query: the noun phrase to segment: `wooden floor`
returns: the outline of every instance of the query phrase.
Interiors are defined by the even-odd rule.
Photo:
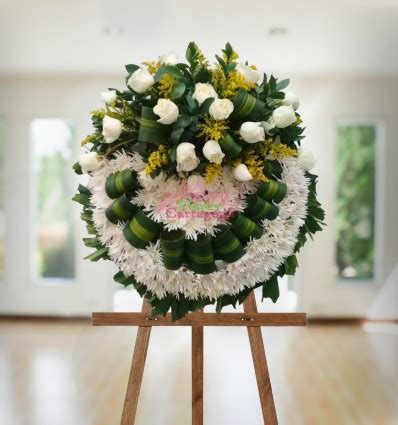
[[[12,321],[0,322],[0,425],[110,425],[119,424],[135,335],[135,328],[93,328],[86,322],[59,323]],[[303,329],[283,328],[263,330],[277,409],[281,425],[398,425],[398,332],[394,326],[372,325],[365,329],[360,326],[314,326]],[[210,328],[205,330],[205,425],[262,425],[261,415],[246,330],[233,328],[229,329]],[[190,425],[190,329],[153,329],[136,425]]]

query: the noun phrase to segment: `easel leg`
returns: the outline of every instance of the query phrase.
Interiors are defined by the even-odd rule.
[[[278,423],[275,407],[271,384],[262,335],[260,327],[247,327],[256,377],[260,399],[264,422],[267,425],[277,425]],[[245,313],[248,314],[253,313],[257,313],[257,306],[254,292],[251,292],[243,304]]]
[[[193,326],[192,329],[192,425],[203,425],[203,326]]]
[[[133,425],[135,421],[140,390],[142,382],[149,341],[151,332],[151,327],[139,327],[137,333],[133,357],[130,372],[125,399],[121,422],[121,425]],[[150,313],[151,309],[150,305],[144,300],[142,307],[142,313]]]

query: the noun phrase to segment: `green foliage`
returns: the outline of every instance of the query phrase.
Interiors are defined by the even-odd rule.
[[[190,42],[187,48],[186,53],[186,58],[190,66],[190,69],[194,78],[194,81],[199,82],[204,82],[210,78],[210,73],[208,69],[208,64],[206,59],[202,52],[199,48],[194,42]]]
[[[262,299],[270,298],[275,304],[278,299],[280,294],[279,290],[278,279],[276,275],[273,275],[269,280],[262,285]]]
[[[340,277],[350,276],[360,278],[369,278],[373,277],[374,259],[374,220],[375,210],[374,206],[375,198],[375,143],[376,135],[374,126],[342,126],[338,127],[337,150],[337,205],[335,218],[336,230],[336,259]]]

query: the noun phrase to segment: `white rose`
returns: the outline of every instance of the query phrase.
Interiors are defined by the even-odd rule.
[[[185,142],[181,143],[177,146],[176,154],[177,166],[177,171],[191,171],[195,169],[199,165],[200,161],[197,157],[195,151],[195,146],[190,143]]]
[[[237,71],[242,75],[243,75],[247,82],[257,83],[260,78],[260,75],[258,71],[253,69],[248,66],[244,64],[239,63],[236,67],[236,71]]]
[[[293,106],[294,110],[297,110],[299,106],[300,102],[299,99],[294,93],[290,92],[286,92],[285,94],[285,98],[281,100],[282,105],[289,106],[289,105]]]
[[[209,109],[209,112],[212,118],[216,120],[224,120],[228,118],[232,112],[234,108],[233,103],[228,99],[216,99],[211,105]]]
[[[159,99],[156,106],[153,108],[153,112],[161,118],[156,121],[162,124],[168,125],[173,123],[177,121],[179,114],[179,109],[175,103],[168,99]]]
[[[202,176],[198,175],[190,175],[187,180],[187,184],[188,192],[192,194],[200,196],[205,194],[206,189],[205,180]]]
[[[241,125],[240,130],[240,134],[243,140],[247,142],[248,143],[254,143],[265,140],[265,134],[264,129],[261,124],[260,122],[246,122]]]
[[[110,91],[102,92],[100,93],[102,99],[106,104],[111,106],[114,105],[117,97],[116,91],[114,90],[108,90]]]
[[[292,124],[296,121],[296,117],[295,112],[292,106],[290,105],[288,106],[281,106],[277,108],[273,111],[272,117],[275,123],[276,127],[280,128],[284,128]]]
[[[160,65],[174,65],[178,63],[178,58],[177,54],[173,51],[166,54],[159,56],[159,61]]]
[[[210,98],[214,98],[217,100],[218,96],[215,90],[211,84],[205,83],[196,83],[195,85],[195,89],[193,95],[193,99],[197,100],[200,106],[206,99]]]
[[[84,173],[94,171],[98,169],[100,165],[99,155],[95,152],[87,152],[89,153],[81,154],[79,158],[79,163],[81,167],[81,168]]]
[[[221,164],[222,160],[223,159],[225,155],[222,151],[220,146],[219,143],[213,140],[208,140],[205,144],[203,148],[203,154],[210,162],[218,164]]]
[[[270,130],[274,129],[275,127],[275,123],[272,117],[270,117],[267,121],[263,121],[261,124],[264,129],[266,134],[270,135]]]
[[[104,119],[103,120],[103,128],[102,135],[104,136],[106,144],[107,143],[111,143],[117,140],[119,137],[121,133],[122,129],[122,125],[121,121],[118,120],[109,116],[105,115]]]
[[[146,92],[149,88],[153,86],[155,82],[153,77],[147,70],[140,68],[139,68],[132,74],[127,83],[127,85],[131,87],[134,91],[138,93],[142,93]]]
[[[304,170],[309,171],[314,167],[318,159],[317,157],[310,149],[306,148],[298,148],[298,162]]]
[[[253,179],[253,178],[245,164],[238,164],[234,169],[234,177],[239,181],[249,181]]]

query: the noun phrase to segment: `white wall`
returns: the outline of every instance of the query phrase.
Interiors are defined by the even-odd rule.
[[[307,311],[310,315],[365,316],[377,294],[382,288],[381,284],[398,260],[398,228],[395,223],[398,216],[398,204],[395,187],[398,180],[396,161],[398,157],[398,103],[398,78],[386,77],[315,77],[307,78],[299,76],[293,79],[292,89],[301,97],[301,112],[307,129],[304,143],[316,152],[320,159],[314,172],[320,175],[319,196],[327,212],[327,228],[303,249],[300,259],[300,268],[296,281],[299,298],[299,310]],[[384,179],[378,190],[384,190],[384,204],[381,209],[380,221],[383,225],[381,253],[381,277],[375,285],[341,286],[336,283],[334,263],[334,226],[333,219],[335,184],[335,121],[344,117],[382,119],[385,124],[385,149],[383,169]],[[124,75],[94,76],[87,75],[61,76],[48,75],[0,77],[0,115],[3,119],[10,160],[7,166],[7,173],[23,172],[27,164],[25,145],[27,141],[29,120],[35,117],[68,117],[75,123],[80,140],[90,129],[89,111],[99,105],[98,93],[108,87],[123,87]],[[90,264],[82,261],[79,267],[83,275],[90,276],[90,284],[84,291],[87,312],[101,303],[90,295],[95,290],[111,284],[114,267],[109,263]],[[13,227],[26,218],[24,211],[26,191],[17,194],[9,207],[15,212]],[[10,280],[17,285],[27,279],[22,265],[18,267],[18,259],[9,257],[7,265],[16,274]],[[13,246],[18,245],[22,251],[27,248],[23,233],[16,231],[17,237],[8,236],[8,243]],[[78,255],[83,256],[84,250],[78,240]]]
[[[314,316],[366,316],[379,292],[383,290],[383,283],[398,261],[398,203],[397,196],[398,170],[397,166],[398,150],[398,78],[340,77],[331,76],[319,78],[299,78],[294,80],[294,89],[300,95],[302,102],[301,112],[307,127],[305,143],[319,155],[319,162],[314,170],[314,174],[319,174],[319,195],[327,214],[326,218],[327,226],[323,232],[316,235],[315,241],[307,243],[300,256],[300,270],[297,276],[297,289],[299,293],[299,308]],[[377,189],[380,201],[378,222],[379,228],[376,237],[380,243],[377,255],[380,267],[380,273],[374,284],[336,284],[336,271],[334,265],[335,236],[333,214],[335,203],[335,122],[344,118],[378,120],[384,123],[384,140],[380,140],[385,146],[381,165],[379,185]],[[379,318],[384,318],[383,306],[379,305],[377,314],[372,315]]]

